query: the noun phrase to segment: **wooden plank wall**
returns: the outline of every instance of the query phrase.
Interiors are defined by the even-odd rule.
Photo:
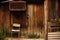
[[[2,6],[0,9],[0,24],[7,28],[11,27],[10,26],[10,15],[8,10],[4,10]]]
[[[44,4],[41,5],[33,5],[33,10],[34,11],[31,17],[33,17],[33,20],[31,19],[30,23],[33,23],[30,26],[33,29],[31,31],[34,29],[37,33],[40,32],[40,28],[42,30],[41,32],[42,32],[42,35],[45,36],[43,35],[44,34],[44,25],[43,22],[44,22]],[[11,24],[13,24],[13,15],[11,15],[12,17],[10,18],[10,13],[9,10],[2,10],[1,8],[0,11],[1,13],[0,14],[1,16],[0,16],[0,22],[2,24],[3,22],[4,26],[6,26],[8,28],[10,27],[10,22],[11,22]],[[25,20],[25,16],[24,16],[24,19],[20,21],[20,20],[15,20],[15,23],[17,21],[19,22],[19,21],[21,22]],[[4,17],[2,18],[2,17]],[[34,18],[34,17],[36,17]],[[35,27],[35,26],[37,26]],[[30,10],[31,11],[31,10]],[[29,13],[29,12],[28,13]],[[12,19],[12,20],[11,19]],[[35,25],[36,24],[36,25]],[[35,26],[34,26],[35,25]],[[34,27],[33,26],[34,26]],[[41,27],[41,28],[40,27]],[[37,28],[37,29],[36,28]],[[35,29],[36,29],[36,30]],[[28,31],[28,30],[27,31]]]
[[[30,32],[40,34],[41,31],[43,37],[44,35],[43,34],[45,29],[44,28],[44,23],[43,25],[44,21],[44,4],[40,5],[36,5],[30,4],[32,5],[28,5],[28,9],[29,21],[28,19],[29,23],[28,29],[29,31],[28,32],[32,33]],[[29,8],[30,8],[30,9],[29,10]]]
[[[36,10],[35,13],[36,11],[36,15],[37,21],[36,19],[37,27],[37,31],[41,32],[43,34],[41,34],[44,38],[44,31],[45,33],[44,29],[45,31],[44,24],[44,4],[40,5],[38,5],[36,6]],[[40,30],[42,31],[39,31]]]

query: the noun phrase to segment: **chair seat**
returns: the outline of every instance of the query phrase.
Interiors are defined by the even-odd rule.
[[[20,32],[20,30],[15,30],[13,29],[10,31],[15,32]]]

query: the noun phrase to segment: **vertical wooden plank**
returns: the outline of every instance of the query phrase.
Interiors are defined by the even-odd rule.
[[[60,23],[60,0],[56,0],[58,1],[58,11],[57,15],[59,18],[58,19]]]
[[[28,33],[31,33],[32,32],[33,22],[34,22],[33,19],[34,19],[33,16],[33,5],[28,5],[28,19],[29,17],[28,22],[29,22],[28,26],[29,24],[28,29]]]
[[[1,6],[0,11],[0,25],[3,24],[3,11]]]
[[[44,4],[40,5],[35,5],[35,7],[34,11],[35,9],[34,13],[35,19],[34,17],[35,21],[35,28],[34,26],[35,30],[35,31],[37,35],[41,35],[42,36],[40,37],[44,37],[44,27],[43,23],[44,19]],[[41,34],[41,33],[42,33],[43,34]]]
[[[57,22],[59,18],[58,17],[58,0],[56,0],[56,16]]]
[[[34,34],[37,35],[37,29],[38,31],[37,26],[37,17],[36,13],[37,9],[37,5],[34,5],[33,9],[34,7]],[[34,40],[36,40],[35,38]]]
[[[44,13],[45,19],[44,22],[45,20],[44,26],[45,24],[45,40],[48,40],[48,10],[49,0],[45,0],[44,5]]]
[[[48,21],[50,21],[52,16],[51,13],[51,0],[49,0],[49,10],[48,17]]]

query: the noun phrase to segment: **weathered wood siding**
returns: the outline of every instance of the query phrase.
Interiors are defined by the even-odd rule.
[[[29,23],[28,30],[29,33],[35,33],[40,34],[41,32],[43,36],[43,34],[45,29],[44,28],[44,23],[43,25],[44,21],[44,4],[40,5],[34,5],[30,4],[32,5],[28,5],[28,12],[29,18],[28,16],[29,20],[28,18]]]
[[[9,29],[10,25],[10,14],[8,10],[5,10],[6,8],[1,7],[0,12],[0,25],[2,25],[7,28]]]
[[[37,31],[42,33],[42,36],[44,36],[44,31],[45,33],[44,29],[45,31],[44,26],[44,4],[40,5],[37,5],[36,8],[36,12],[35,10],[36,14],[36,19],[37,27]]]
[[[13,23],[19,23],[23,25],[24,26],[28,20],[28,24],[27,22],[28,26],[28,28],[27,28],[26,32],[29,32],[29,30],[31,34],[31,32],[40,33],[41,32],[43,36],[44,32],[45,28],[44,30],[44,23],[43,25],[44,21],[44,4],[40,5],[27,5],[32,7],[31,10],[29,6],[28,9],[26,13],[28,14],[23,14],[22,17],[19,13],[20,17],[18,18],[16,18],[16,15],[15,15],[10,12],[9,11],[7,7],[7,10],[1,10],[0,8],[1,14],[0,12],[1,17],[0,15],[0,20],[1,22],[0,23],[3,23],[5,27],[9,28],[9,26],[10,28]],[[26,20],[27,17],[25,16],[28,15],[28,19]],[[24,33],[25,29],[22,29],[23,30],[22,33],[23,31]],[[5,7],[4,9],[6,9]],[[15,12],[15,14],[16,14],[16,13]],[[10,14],[11,14],[11,15],[10,16]],[[2,19],[2,17],[3,17],[3,18]]]

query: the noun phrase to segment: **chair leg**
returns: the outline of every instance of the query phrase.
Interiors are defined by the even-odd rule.
[[[11,40],[12,40],[12,31],[11,33]]]
[[[18,32],[18,37],[20,40],[20,32]]]

